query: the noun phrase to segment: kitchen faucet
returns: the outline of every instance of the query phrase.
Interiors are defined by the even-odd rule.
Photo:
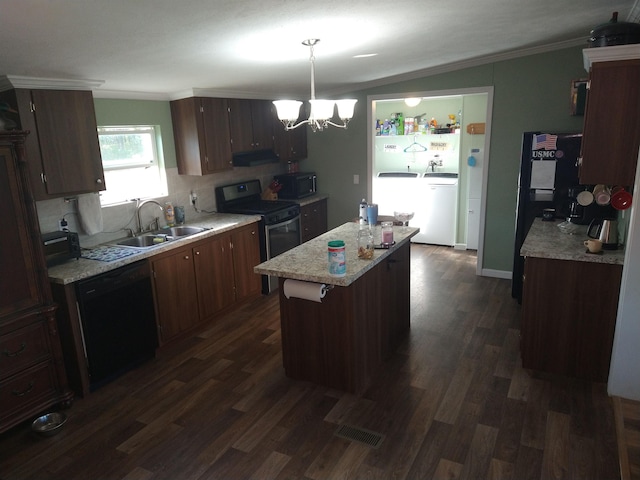
[[[142,233],[144,231],[142,226],[141,215],[140,213],[143,206],[147,204],[152,203],[156,205],[161,209],[164,214],[165,212],[164,207],[158,202],[154,200],[145,200],[141,202],[138,198],[138,204],[136,208],[136,215],[137,221],[138,233]],[[159,226],[157,223],[158,220],[156,216],[156,227],[159,228]]]

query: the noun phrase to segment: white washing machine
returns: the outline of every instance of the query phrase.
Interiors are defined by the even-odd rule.
[[[419,180],[420,185],[418,197],[416,201],[419,205],[413,220],[408,223],[412,226],[420,228],[420,232],[411,238],[411,242],[451,246],[455,245],[457,213],[458,183],[458,173],[426,172]]]

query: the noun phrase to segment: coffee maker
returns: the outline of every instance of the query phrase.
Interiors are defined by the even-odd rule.
[[[568,204],[567,221],[578,225],[589,224],[593,218],[587,219],[587,207],[583,206],[579,203],[577,198],[580,192],[585,190],[584,186],[576,185],[578,186],[568,187]]]

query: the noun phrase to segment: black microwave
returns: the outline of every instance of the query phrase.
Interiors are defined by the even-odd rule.
[[[81,257],[81,251],[78,234],[74,232],[59,231],[47,233],[41,235],[43,249],[46,262],[48,267],[62,263],[73,258],[77,259]]]
[[[284,199],[297,199],[309,196],[315,194],[317,190],[317,178],[315,173],[311,172],[297,172],[295,173],[289,173],[275,176],[274,179],[283,186],[278,192],[278,197]]]

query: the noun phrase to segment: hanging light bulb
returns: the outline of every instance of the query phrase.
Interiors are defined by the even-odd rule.
[[[295,100],[281,100],[273,101],[279,118],[287,131],[306,124],[311,126],[312,131],[322,130],[330,125],[338,128],[342,128],[346,129],[348,123],[354,115],[354,110],[357,99],[345,99],[335,101],[315,98],[315,66],[314,47],[319,41],[319,39],[309,39],[302,42],[302,44],[310,48],[311,78],[311,96],[309,102],[311,106],[309,118],[298,123],[295,123],[299,118],[302,102]],[[338,112],[338,116],[343,124],[337,124],[331,121],[334,115],[336,105]]]

